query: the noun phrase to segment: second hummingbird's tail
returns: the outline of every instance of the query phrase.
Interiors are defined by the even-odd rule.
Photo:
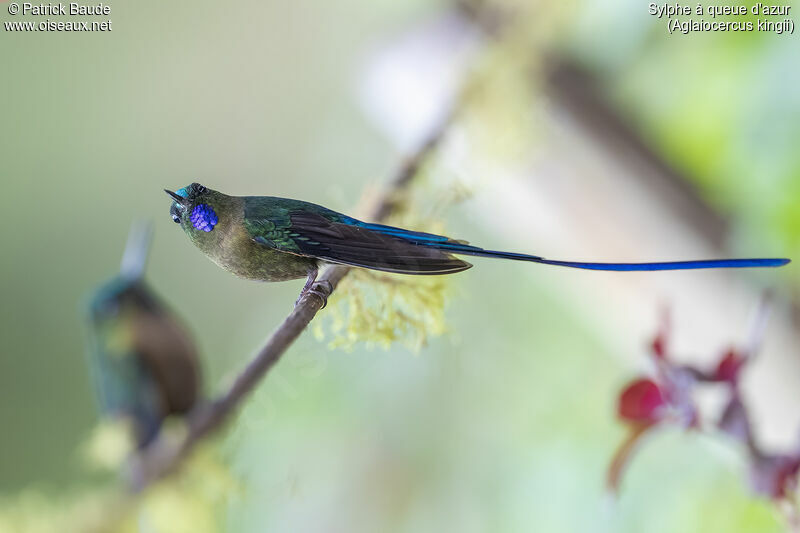
[[[122,277],[128,280],[137,280],[142,278],[144,271],[152,238],[152,223],[147,221],[137,221],[132,224],[129,234],[128,240],[125,248],[121,265],[121,273]]]

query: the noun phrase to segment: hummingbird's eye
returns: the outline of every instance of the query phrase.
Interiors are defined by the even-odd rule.
[[[172,218],[175,223],[180,223],[180,217],[176,214],[172,214]]]

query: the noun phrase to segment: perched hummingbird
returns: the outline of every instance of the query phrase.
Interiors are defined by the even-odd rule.
[[[265,281],[282,281],[306,277],[307,281],[300,296],[312,291],[320,265],[328,263],[341,264],[396,273],[426,275],[460,272],[473,266],[452,254],[509,259],[591,270],[626,271],[642,271],[750,267],[777,267],[789,263],[788,259],[772,258],[730,259],[645,263],[595,263],[551,260],[527,254],[487,250],[443,236],[361,221],[318,205],[298,200],[264,196],[231,196],[194,183],[175,192],[164,190],[173,200],[170,210],[173,221],[179,224],[195,245],[221,267],[243,278]]]
[[[195,348],[189,335],[142,279],[150,236],[149,227],[133,226],[123,259],[121,273],[98,289],[90,303],[89,316],[90,343],[89,348],[89,362],[99,401],[104,412],[112,416],[123,417],[131,420],[138,448],[143,449],[156,437],[165,418],[173,414],[185,414],[197,403],[200,392],[200,371]]]

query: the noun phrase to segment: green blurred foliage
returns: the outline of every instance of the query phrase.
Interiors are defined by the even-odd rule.
[[[141,499],[131,502],[114,488],[81,489],[73,486],[70,491],[61,494],[50,491],[29,489],[13,497],[0,500],[0,530],[19,533],[52,533],[64,531],[132,533],[142,531],[181,533],[211,533],[225,530],[223,525],[226,508],[237,488],[225,478],[226,472],[217,466],[199,465],[190,463],[179,477],[152,487]]]

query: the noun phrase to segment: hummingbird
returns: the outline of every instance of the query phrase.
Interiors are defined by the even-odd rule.
[[[473,265],[455,256],[462,255],[506,259],[581,269],[609,271],[654,271],[716,268],[777,267],[790,263],[788,258],[752,258],[640,263],[605,263],[552,260],[534,255],[484,249],[449,237],[363,221],[315,204],[298,200],[267,196],[229,196],[195,182],[176,191],[164,190],[173,200],[170,209],[172,220],[180,225],[191,241],[213,261],[223,268],[242,278],[271,282],[307,278],[298,301],[308,292],[318,294],[325,304],[325,294],[315,289],[315,281],[320,267],[326,264],[338,264],[396,273],[420,275],[452,274],[468,269]]]
[[[89,306],[89,364],[100,407],[108,416],[121,417],[130,421],[138,449],[143,450],[154,440],[166,416],[187,414],[199,401],[201,375],[196,350],[191,338],[180,323],[142,278],[150,239],[150,226],[135,225],[131,231],[119,274],[96,290]]]

